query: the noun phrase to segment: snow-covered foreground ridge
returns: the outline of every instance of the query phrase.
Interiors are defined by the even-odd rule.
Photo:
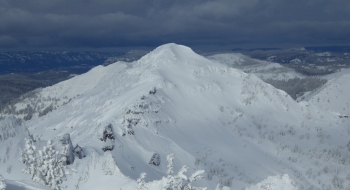
[[[52,98],[68,96],[71,100],[48,114],[39,118],[35,117],[24,123],[36,141],[35,144],[39,150],[51,138],[57,145],[65,134],[69,134],[74,148],[77,144],[83,149],[85,156],[80,159],[76,156],[72,164],[65,166],[66,180],[62,184],[69,189],[91,189],[112,188],[134,189],[138,187],[136,181],[143,172],[148,173],[144,179],[151,189],[159,188],[163,180],[152,182],[168,175],[167,156],[174,154],[173,166],[175,173],[185,165],[189,166],[187,177],[197,170],[205,170],[203,179],[193,182],[194,186],[215,189],[218,184],[235,189],[250,187],[272,176],[288,174],[288,179],[279,177],[273,178],[282,180],[281,184],[289,184],[289,177],[299,189],[349,189],[350,185],[348,181],[350,160],[348,146],[350,121],[333,113],[322,110],[305,102],[297,103],[284,92],[276,89],[254,76],[209,60],[193,52],[189,47],[173,44],[167,44],[157,48],[137,61],[130,63],[118,62],[105,67],[99,66],[85,74],[47,88],[41,91]],[[14,154],[12,161],[2,162],[0,168],[6,168],[10,165],[21,164],[17,161],[20,154]],[[15,171],[5,172],[0,174],[6,179],[19,180]]]

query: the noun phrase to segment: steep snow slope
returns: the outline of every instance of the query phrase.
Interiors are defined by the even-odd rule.
[[[16,118],[28,120],[29,119],[44,115],[52,110],[69,102],[73,98],[78,96],[94,88],[100,84],[110,80],[113,75],[119,74],[115,72],[113,73],[109,72],[102,66],[97,66],[89,71],[89,74],[83,74],[73,78],[67,81],[64,81],[50,87],[39,89],[37,89],[34,91],[26,94],[21,97],[19,102],[12,107],[7,108],[12,112],[6,112],[6,109],[0,112],[0,117],[5,116],[11,114],[16,114]],[[116,64],[109,68],[115,71],[122,70],[127,65],[123,64]]]
[[[261,181],[272,175],[288,174],[299,188],[333,189],[337,187],[348,188],[350,183],[345,180],[349,170],[350,159],[347,147],[350,121],[325,110],[319,110],[305,102],[298,103],[285,93],[263,82],[257,77],[209,60],[194,53],[190,48],[174,44],[167,44],[159,47],[139,60],[129,64],[120,62],[104,67],[98,67],[85,74],[43,90],[50,97],[70,95],[71,101],[42,117],[29,120],[25,123],[38,142],[52,139],[57,142],[60,136],[69,132],[74,145],[79,144],[87,154],[84,159],[76,159],[69,170],[65,184],[69,188],[93,189],[110,186],[134,189],[136,184],[133,180],[137,179],[142,171],[147,173],[146,181],[159,179],[166,174],[167,167],[166,156],[175,153],[174,168],[176,172],[182,165],[188,165],[190,170],[205,169],[205,178],[197,183],[198,186],[206,186],[210,189],[214,189],[218,183],[237,189],[248,187]],[[148,164],[154,155],[159,158],[160,164]],[[88,83],[80,89],[76,87],[89,78],[92,84]],[[101,149],[113,149],[105,152]]]
[[[336,112],[340,114],[340,116],[346,116],[350,117],[350,98],[349,100],[350,88],[349,82],[350,80],[350,69],[345,69],[340,72],[324,77],[330,80],[321,88],[307,96],[306,99],[310,104],[320,107],[324,109]]]

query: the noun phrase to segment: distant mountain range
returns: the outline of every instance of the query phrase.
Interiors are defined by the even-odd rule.
[[[300,48],[282,49],[254,50],[244,51],[240,51],[244,54],[256,59],[264,60],[284,64],[314,64],[321,65],[334,64],[332,65],[339,64],[348,64],[350,60],[350,48],[340,47],[336,48],[326,47],[309,47],[307,48]]]
[[[89,69],[97,65],[103,64],[105,60],[112,56],[119,56],[124,53],[111,53],[89,52],[82,52],[60,51],[24,51],[22,52],[0,52],[0,74],[12,73],[25,72],[37,72],[47,70],[51,70],[55,69],[64,70],[70,69],[82,72],[85,72]]]

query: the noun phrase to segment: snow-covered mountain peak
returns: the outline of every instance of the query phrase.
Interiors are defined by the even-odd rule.
[[[81,159],[75,159],[73,164],[69,166],[72,170],[65,185],[85,189],[105,185],[101,181],[122,176],[128,176],[135,181],[143,171],[147,173],[146,181],[158,179],[167,174],[167,155],[174,153],[174,170],[178,171],[182,165],[186,165],[195,170],[202,169],[206,171],[205,178],[200,184],[212,190],[220,183],[233,189],[241,189],[261,181],[269,176],[288,174],[297,186],[308,188],[329,185],[329,181],[318,182],[314,175],[320,174],[326,179],[332,178],[334,174],[345,179],[350,161],[346,147],[347,139],[342,137],[349,122],[332,113],[310,106],[304,102],[298,103],[285,93],[265,83],[257,77],[209,60],[193,52],[189,47],[173,44],[167,44],[156,49],[139,60],[131,63],[118,62],[104,67],[96,67],[89,72],[43,90],[50,99],[67,96],[72,99],[46,115],[25,122],[35,139],[59,141],[60,136],[69,134],[73,146],[79,145],[87,156]],[[120,187],[124,185],[120,181],[112,187]],[[95,179],[96,173],[102,175]]]
[[[158,47],[152,51],[148,54],[143,57],[143,58],[147,57],[151,57],[154,59],[170,58],[174,57],[178,58],[179,57],[184,57],[188,58],[190,56],[198,56],[192,49],[186,46],[180,45],[173,43],[168,43],[170,44],[165,44]]]
[[[196,54],[191,48],[186,46],[173,43],[169,43],[160,46],[154,49],[151,53],[152,54],[161,54],[165,52],[171,52],[176,55],[179,56],[183,56],[191,54]]]
[[[154,50],[144,56],[139,60],[136,62],[141,65],[146,64],[157,67],[162,66],[167,66],[172,65],[176,63],[181,63],[185,62],[190,63],[191,61],[194,62],[204,60],[204,57],[201,56],[197,54],[190,48],[185,46],[172,43],[170,43],[158,47]]]

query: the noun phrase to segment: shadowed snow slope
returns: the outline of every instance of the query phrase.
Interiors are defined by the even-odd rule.
[[[79,94],[69,102],[44,116],[27,121],[30,131],[36,139],[57,141],[59,135],[70,133],[73,145],[79,144],[84,150],[87,156],[80,160],[76,158],[65,183],[71,189],[77,185],[82,189],[105,187],[123,187],[128,184],[135,188],[135,184],[131,179],[137,179],[142,171],[147,173],[146,181],[159,179],[166,174],[167,167],[166,156],[175,153],[174,171],[187,164],[191,170],[202,169],[206,171],[204,179],[198,182],[197,186],[206,186],[210,189],[214,189],[218,183],[236,189],[248,187],[261,181],[272,175],[288,174],[297,187],[329,188],[334,190],[333,178],[339,179],[345,189],[350,183],[345,180],[348,174],[350,161],[347,147],[349,132],[347,128],[350,122],[326,111],[320,111],[304,102],[298,103],[284,92],[276,89],[254,76],[209,60],[193,52],[189,47],[173,44],[167,44],[157,48],[134,63],[117,62],[106,67],[97,67],[87,73],[43,90],[52,97],[68,94]],[[155,153],[159,156],[159,166],[149,164]],[[91,82],[91,87],[87,88],[79,86],[88,78]]]

